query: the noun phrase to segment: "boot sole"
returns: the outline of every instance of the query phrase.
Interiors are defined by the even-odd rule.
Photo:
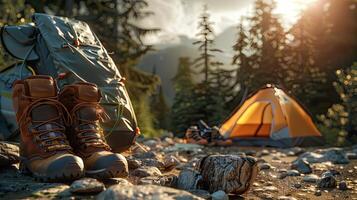
[[[98,170],[86,170],[86,176],[97,179],[102,179],[119,178],[123,178],[128,176],[128,171],[123,168],[123,164],[119,161],[113,165],[107,168],[102,169]]]
[[[50,175],[44,175],[33,172],[30,171],[25,165],[20,163],[20,167],[21,173],[29,175],[33,177],[36,181],[43,182],[68,182],[76,180],[80,178],[84,177],[84,173],[82,169],[75,163],[69,167],[66,167],[63,171],[59,173],[55,173]]]

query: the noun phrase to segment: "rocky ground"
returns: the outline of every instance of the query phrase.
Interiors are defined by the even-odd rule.
[[[357,199],[357,146],[345,148],[324,148],[320,149],[314,148],[292,148],[288,149],[235,147],[206,147],[189,144],[184,144],[182,140],[168,138],[161,139],[138,141],[142,145],[133,147],[130,151],[124,153],[128,161],[130,172],[129,178],[123,179],[119,178],[107,180],[103,182],[92,179],[84,178],[71,183],[43,183],[37,182],[31,177],[23,175],[18,171],[17,156],[17,146],[0,144],[0,199],[140,199],[278,199],[282,200],[293,199]],[[260,170],[249,191],[241,195],[228,195],[223,191],[208,191],[194,179],[201,175],[193,173],[202,158],[212,154],[250,156],[255,157],[257,165]]]

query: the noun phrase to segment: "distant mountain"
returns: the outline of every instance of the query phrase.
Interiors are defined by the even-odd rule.
[[[197,58],[199,56],[199,52],[197,51],[197,47],[191,44],[196,40],[194,40],[185,36],[180,36],[180,43],[176,45],[169,46],[161,45],[156,46],[157,50],[149,53],[144,56],[141,60],[138,65],[139,68],[147,72],[152,73],[155,66],[156,69],[156,74],[160,76],[164,93],[167,100],[170,105],[172,104],[175,93],[173,86],[172,79],[175,75],[177,71],[178,63],[178,59],[181,57],[189,57],[193,59]],[[236,32],[234,27],[229,27],[223,32],[216,36],[215,43],[216,47],[224,51],[224,53],[217,54],[217,59],[226,64],[227,67],[231,67],[230,64],[233,51],[231,50],[235,40],[235,36]]]
[[[198,56],[198,52],[195,48],[185,45],[179,45],[169,47],[155,51],[156,52],[149,53],[143,57],[138,66],[141,69],[147,72],[152,73],[155,66],[156,68],[156,75],[160,76],[163,90],[166,98],[169,104],[171,104],[173,100],[175,94],[173,86],[172,79],[175,75],[177,71],[178,64],[178,59],[185,56],[194,58]]]

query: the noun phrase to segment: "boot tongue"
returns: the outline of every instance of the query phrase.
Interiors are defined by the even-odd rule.
[[[51,77],[43,76],[38,76],[34,78],[30,78],[25,80],[25,84],[27,87],[27,92],[26,90],[27,95],[31,96],[32,97],[38,98],[55,97],[56,95],[56,87],[52,78]]]
[[[78,115],[80,119],[88,120],[90,121],[94,121],[98,120],[96,108],[94,107],[83,107],[78,110]]]
[[[36,106],[36,107],[32,109],[31,116],[33,121],[46,121],[50,119],[52,119],[58,116],[59,114],[57,109],[55,106],[46,104],[41,104],[43,105]]]

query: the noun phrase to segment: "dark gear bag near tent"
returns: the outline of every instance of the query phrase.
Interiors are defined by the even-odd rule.
[[[119,152],[126,150],[135,142],[135,139],[139,132],[134,111],[126,89],[124,83],[125,78],[121,76],[115,64],[97,37],[86,23],[68,18],[35,13],[33,17],[34,24],[28,24],[20,26],[4,26],[1,31],[1,38],[4,48],[14,57],[23,61],[22,68],[28,65],[32,67],[36,74],[49,75],[55,78],[60,89],[65,85],[80,81],[95,83],[101,89],[102,95],[102,99],[100,103],[109,117],[102,125],[108,144],[112,147],[114,151]],[[12,118],[5,117],[10,120],[7,124],[17,124]]]
[[[253,93],[243,102],[241,106],[237,107],[230,117],[224,121],[220,128],[220,132],[227,138],[231,138],[237,145],[252,146],[267,146],[280,147],[303,146],[310,146],[323,145],[323,139],[320,133],[314,124],[310,116],[297,101],[286,93],[281,89],[273,86],[268,86]]]

